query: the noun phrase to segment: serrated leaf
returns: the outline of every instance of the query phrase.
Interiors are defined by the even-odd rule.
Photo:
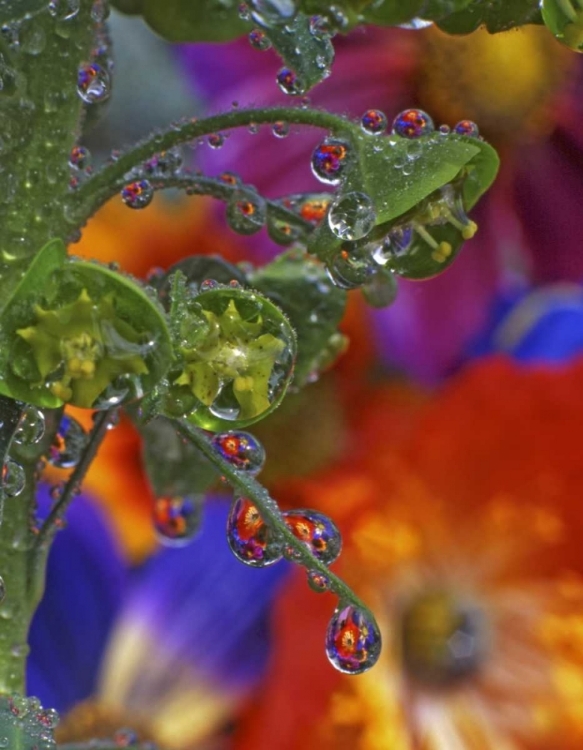
[[[472,4],[460,12],[451,14],[438,22],[438,26],[445,31],[452,34],[466,34],[475,30],[481,25],[485,25],[489,33],[494,33],[531,23],[541,24],[542,20],[538,0],[475,0]]]
[[[331,338],[337,334],[337,328],[344,314],[346,303],[346,292],[335,286],[328,277],[324,268],[320,263],[302,254],[292,250],[251,275],[250,284],[260,291],[285,312],[296,331],[298,343],[298,349],[294,377],[294,384],[301,387],[318,368],[318,363],[329,347]]]
[[[266,27],[263,30],[287,67],[298,77],[300,93],[304,93],[328,76],[334,57],[334,48],[328,35],[314,34],[310,29],[310,18],[302,13],[298,13],[290,24],[285,25]]]
[[[221,42],[230,40],[242,35],[249,30],[249,24],[241,19],[238,14],[239,0],[163,0],[143,0],[142,15],[153,30],[169,41],[176,42]]]

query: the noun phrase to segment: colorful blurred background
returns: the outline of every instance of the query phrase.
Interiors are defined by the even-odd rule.
[[[333,517],[343,533],[344,550],[335,568],[371,606],[381,626],[385,646],[379,663],[367,674],[352,678],[332,670],[324,653],[324,633],[335,604],[332,596],[309,590],[303,570],[285,562],[265,570],[246,569],[228,551],[224,531],[230,492],[220,483],[208,498],[200,536],[184,549],[162,549],[151,528],[153,493],[143,471],[140,439],[126,418],[108,435],[50,560],[47,593],[33,624],[28,690],[62,713],[61,742],[109,735],[123,726],[169,750],[232,749],[493,750],[577,749],[583,747],[583,513],[578,492],[583,489],[583,289],[583,63],[540,28],[528,27],[493,36],[481,31],[453,39],[432,28],[421,30],[359,28],[338,42],[333,74],[310,95],[312,104],[357,117],[373,106],[391,117],[407,106],[421,106],[440,124],[471,118],[502,155],[502,169],[494,187],[474,212],[479,231],[445,275],[425,282],[402,282],[394,306],[375,311],[354,291],[343,327],[351,345],[335,367],[252,430],[267,449],[267,464],[260,477],[285,509],[310,506]],[[137,21],[111,14],[116,65],[112,103],[86,141],[95,160],[173,119],[240,106],[282,102],[274,52],[253,50],[246,39],[227,44],[168,47]],[[264,234],[242,239],[227,227],[220,204],[178,194],[159,194],[148,209],[132,212],[116,198],[91,220],[74,252],[113,263],[141,278],[192,254],[219,254],[233,262],[264,263],[279,250]],[[308,159],[319,135],[297,130],[280,139],[266,128],[230,135],[219,150],[203,143],[184,150],[184,159],[211,175],[233,170],[271,197],[316,187]]]

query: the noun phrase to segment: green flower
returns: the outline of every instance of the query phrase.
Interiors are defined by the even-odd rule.
[[[87,291],[83,289],[76,301],[53,310],[45,310],[39,305],[34,306],[36,324],[15,331],[30,347],[40,378],[32,387],[47,386],[53,395],[65,402],[88,408],[92,407],[100,394],[117,378],[124,375],[142,375],[149,372],[144,360],[146,348],[140,341],[140,336],[131,325],[120,319],[116,313],[113,293],[107,294],[97,302],[93,301]]]

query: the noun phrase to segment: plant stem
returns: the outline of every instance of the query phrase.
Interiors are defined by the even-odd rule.
[[[118,186],[125,184],[131,171],[142,166],[145,161],[162,152],[184,143],[225,130],[241,127],[282,121],[325,129],[341,137],[350,138],[352,134],[357,132],[357,126],[346,118],[320,110],[289,107],[273,107],[275,108],[240,109],[198,120],[194,119],[162,133],[157,133],[123,154],[114,162],[103,167],[84,183],[69,199],[72,214],[79,224],[83,224],[112,194],[112,185]]]
[[[195,427],[185,420],[176,420],[175,425],[180,434],[195,445],[200,451],[230,483],[233,489],[250,500],[258,508],[263,519],[294,552],[294,561],[302,565],[308,570],[315,570],[324,575],[329,582],[329,590],[336,594],[341,602],[351,604],[362,609],[372,618],[372,614],[366,606],[342,580],[330,571],[328,567],[315,557],[304,543],[299,540],[288,527],[276,502],[262,485],[253,478],[237,470],[215,450],[203,431]]]

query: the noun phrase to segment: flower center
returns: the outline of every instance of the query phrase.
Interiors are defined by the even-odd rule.
[[[416,681],[429,686],[440,687],[449,686],[463,679],[474,675],[481,665],[487,650],[487,638],[485,618],[482,611],[474,605],[442,591],[426,591],[409,601],[402,611],[400,626],[400,644],[402,663],[407,674]]]
[[[556,108],[557,90],[566,79],[575,57],[555,41],[544,27],[527,26],[521,28],[492,35],[482,28],[466,36],[449,36],[432,28],[423,33],[423,49],[420,54],[421,66],[419,74],[418,94],[421,106],[429,111],[436,120],[452,125],[463,119],[474,120],[479,126],[481,133],[496,146],[543,135],[552,129]]]

